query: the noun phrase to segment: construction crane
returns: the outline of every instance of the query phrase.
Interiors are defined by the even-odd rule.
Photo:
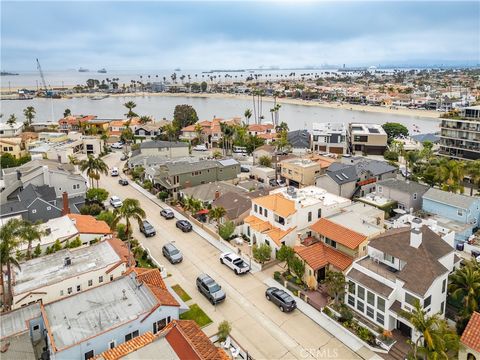
[[[36,60],[37,64],[37,68],[40,74],[41,79],[44,91],[46,96],[52,96],[51,91],[48,90],[45,79],[40,63],[38,59],[38,57]]]

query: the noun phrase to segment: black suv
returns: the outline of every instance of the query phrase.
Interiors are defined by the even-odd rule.
[[[173,211],[169,209],[162,209],[160,213],[161,216],[168,220],[169,219],[173,219],[175,216]]]
[[[214,305],[221,302],[225,300],[226,296],[225,292],[221,288],[221,286],[216,283],[209,275],[205,274],[200,274],[202,275],[198,276],[196,281],[197,289]]]
[[[190,222],[186,220],[178,220],[176,223],[176,227],[183,231],[184,232],[189,232],[193,230],[192,226]]]
[[[120,185],[124,186],[128,185],[128,180],[124,179],[119,179],[118,182]]]
[[[147,237],[155,236],[156,234],[156,232],[153,226],[146,220],[145,220],[141,223],[140,227],[140,231]]]
[[[282,312],[289,312],[293,311],[296,307],[296,302],[293,297],[283,290],[279,289],[275,287],[271,287],[266,290],[265,295],[267,299],[277,305]]]

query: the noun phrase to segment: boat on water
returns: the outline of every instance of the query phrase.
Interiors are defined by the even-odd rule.
[[[104,68],[100,69],[96,72],[101,73],[107,73],[107,70]]]
[[[89,72],[89,70],[85,68],[80,67],[78,70],[78,72]]]
[[[177,69],[175,69],[173,70],[179,72],[182,71],[180,68],[175,68]]]
[[[102,100],[109,97],[109,95],[96,95],[98,96],[93,96],[89,97],[89,99],[94,100]]]
[[[1,71],[0,74],[2,76],[14,76],[19,75],[19,73],[15,73],[3,71]]]

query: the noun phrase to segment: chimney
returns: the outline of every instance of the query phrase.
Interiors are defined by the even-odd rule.
[[[418,229],[412,228],[411,232],[410,233],[410,246],[417,248],[421,245],[422,241],[422,233],[420,229]]]
[[[411,228],[414,229],[420,230],[422,226],[422,220],[420,218],[416,217],[411,220]]]
[[[221,191],[217,190],[215,192],[214,198],[215,200],[219,198],[220,196],[220,192]]]
[[[71,214],[70,213],[70,211],[68,198],[68,194],[65,190],[62,194],[63,203],[62,214],[63,215]]]
[[[49,169],[47,165],[44,165],[42,168],[44,183],[44,185],[46,185],[50,186],[50,182]]]

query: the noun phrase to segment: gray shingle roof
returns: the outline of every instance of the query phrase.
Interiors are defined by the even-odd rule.
[[[149,141],[143,142],[139,145],[141,149],[154,148],[168,148],[173,147],[177,148],[182,147],[189,147],[188,143],[184,142],[173,142],[156,140],[154,141]]]
[[[480,199],[464,195],[448,192],[433,188],[430,188],[423,196],[423,198],[442,203],[447,204],[464,209],[471,206],[474,203],[479,201]]]
[[[377,176],[397,170],[394,166],[389,165],[387,162],[375,160],[367,159],[363,159],[353,164],[347,164],[336,162],[331,164],[325,173],[334,180],[338,184],[343,184],[355,181],[360,177],[359,175],[366,172],[370,172],[373,176]]]
[[[212,207],[223,207],[226,211],[226,218],[230,220],[235,220],[242,214],[248,211],[251,207],[251,199],[244,194],[235,192],[228,192],[221,196],[217,199],[212,202]]]
[[[217,161],[209,160],[204,160],[200,161],[192,162],[184,161],[167,163],[164,165],[168,170],[168,175],[173,175],[182,174],[186,172],[197,171],[206,169],[217,168],[218,166]]]
[[[49,202],[56,200],[55,188],[45,185],[41,186],[37,186],[30,184],[22,191],[18,194],[20,201],[28,205],[36,198],[41,198],[46,201]]]
[[[388,297],[394,289],[390,287],[373,278],[354,268],[353,268],[348,272],[347,276],[350,278],[381,295],[388,298]]]
[[[412,194],[416,193],[420,195],[420,196],[424,193],[429,189],[428,185],[421,184],[417,182],[401,180],[402,179],[389,178],[391,179],[386,179],[378,182],[377,184],[385,187],[392,188],[405,193]]]
[[[287,137],[288,141],[292,146],[294,148],[304,148],[309,149],[310,147],[310,133],[306,130],[294,130],[296,131],[292,131],[288,132]]]

